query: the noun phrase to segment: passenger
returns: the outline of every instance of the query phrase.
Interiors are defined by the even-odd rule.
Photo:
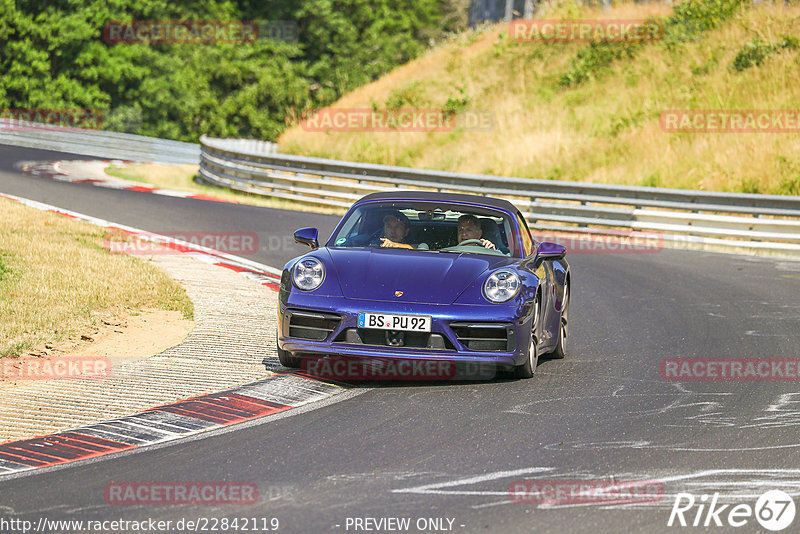
[[[479,240],[482,246],[488,249],[496,250],[496,246],[491,241],[482,238],[482,230],[480,220],[475,216],[470,214],[466,214],[459,217],[458,222],[457,236],[459,245],[468,240]]]

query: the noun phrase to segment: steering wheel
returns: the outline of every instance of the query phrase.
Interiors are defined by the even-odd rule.
[[[482,240],[478,239],[469,239],[459,243],[457,246],[475,245],[479,246],[483,246]]]
[[[363,246],[380,246],[380,242],[379,237],[383,231],[383,227],[380,227],[370,234],[364,242],[366,244]],[[372,245],[372,243],[377,241],[377,245]]]

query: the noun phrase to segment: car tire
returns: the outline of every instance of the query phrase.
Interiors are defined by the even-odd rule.
[[[568,340],[569,307],[569,286],[565,286],[565,292],[563,308],[560,319],[558,341],[555,350],[548,354],[548,358],[553,359],[563,359],[566,355],[566,344]]]
[[[284,367],[289,368],[300,368],[300,359],[295,357],[289,352],[277,347],[277,350],[279,361]]]
[[[534,324],[531,328],[529,339],[528,357],[526,359],[525,363],[514,368],[514,374],[515,378],[527,379],[532,378],[538,364],[538,351],[537,347],[538,343],[535,334],[535,321]]]

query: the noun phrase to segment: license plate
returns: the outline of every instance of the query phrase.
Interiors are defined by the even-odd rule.
[[[431,332],[431,316],[411,315],[380,314],[364,312],[358,313],[358,326],[361,328],[368,328],[385,330],[404,331],[427,332]]]

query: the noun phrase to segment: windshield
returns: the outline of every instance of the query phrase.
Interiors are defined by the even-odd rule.
[[[446,203],[416,202],[376,202],[362,205],[349,213],[327,245],[336,248],[400,248],[419,251],[499,255],[519,257],[516,229],[510,217],[505,213],[491,209]]]

